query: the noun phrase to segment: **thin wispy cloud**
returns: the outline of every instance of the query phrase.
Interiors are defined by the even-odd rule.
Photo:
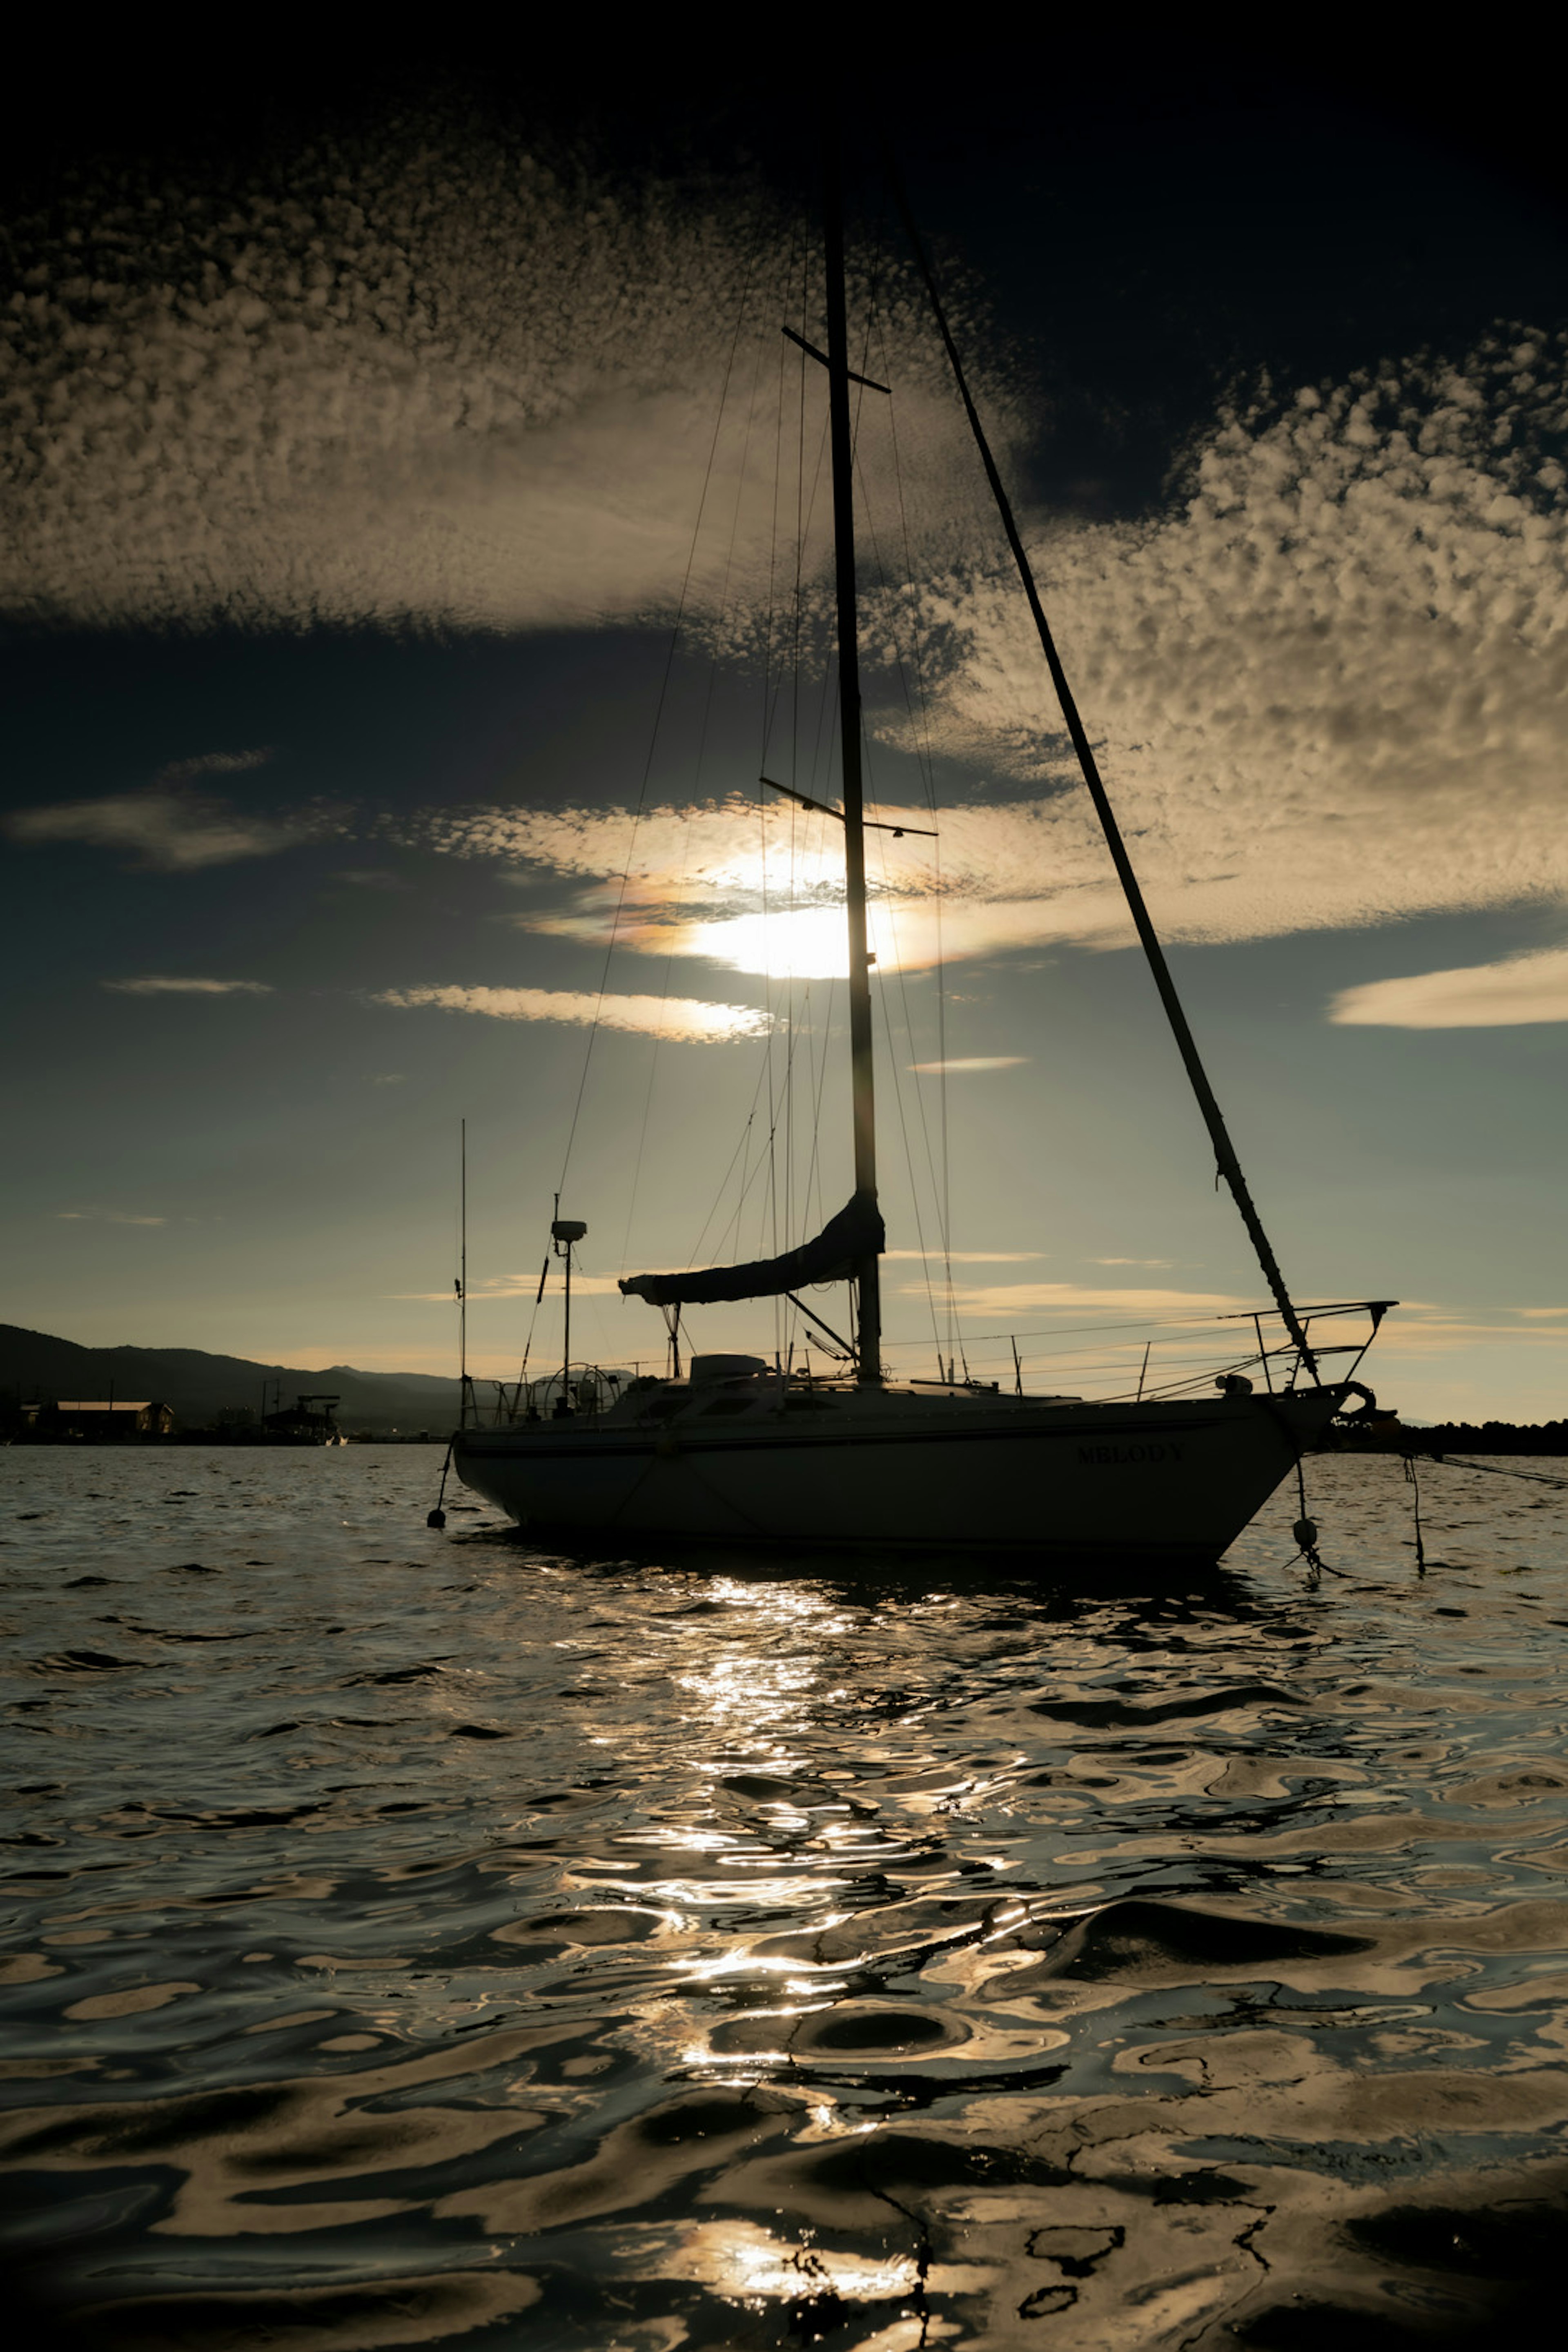
[[[271,984],[247,980],[152,974],[103,982],[101,985],[110,992],[139,995],[194,995],[198,996],[261,995],[274,992]]]
[[[1256,1303],[1245,1297],[1226,1294],[1152,1287],[1116,1287],[1068,1283],[1023,1283],[954,1286],[954,1300],[961,1311],[1002,1318],[1025,1313],[1087,1308],[1113,1310],[1118,1314],[1155,1318],[1198,1317],[1244,1311]]]
[[[131,853],[134,863],[147,868],[172,872],[193,871],[285,851],[329,828],[334,822],[320,811],[286,818],[239,812],[223,803],[179,791],[153,789],[15,812],[4,820],[5,828],[15,840],[28,844],[75,843]]]
[[[165,1216],[136,1213],[118,1211],[95,1209],[60,1212],[55,1213],[57,1222],[100,1222],[121,1225],[150,1227],[163,1226],[170,1221]]]
[[[1341,992],[1332,1001],[1330,1018],[1335,1024],[1428,1029],[1500,1026],[1568,1021],[1568,948],[1525,953],[1488,964],[1436,971],[1368,983]]]
[[[891,1249],[882,1252],[884,1258],[890,1260],[910,1260],[933,1265],[939,1263],[960,1265],[981,1265],[1037,1262],[1050,1254],[1035,1251],[1010,1252],[961,1251],[942,1252],[939,1250]]]
[[[1475,1345],[1506,1345],[1532,1350],[1562,1349],[1568,1339],[1568,1332],[1551,1318],[1551,1309],[1542,1317],[1529,1309],[1507,1310],[1508,1318],[1431,1305],[1414,1311],[1403,1307],[1384,1327],[1378,1342],[1377,1362],[1420,1362],[1428,1358],[1460,1353]]]
[[[537,1295],[539,1276],[537,1271],[469,1279],[467,1295],[469,1304],[494,1299],[525,1298],[531,1300]],[[616,1276],[586,1274],[574,1265],[573,1274],[573,1297],[598,1297],[625,1301]],[[396,1299],[455,1307],[455,1293],[450,1287],[438,1291],[385,1294]]]
[[[944,1075],[984,1073],[1022,1066],[1028,1057],[1015,1055],[959,1057],[916,1063],[908,1066],[915,1075]]]
[[[401,1009],[430,1008],[515,1022],[555,1022],[647,1034],[679,1042],[726,1043],[765,1034],[769,1025],[768,1015],[755,1008],[683,998],[662,999],[649,995],[596,995],[588,992],[477,986],[435,985],[367,992],[367,1003]]]

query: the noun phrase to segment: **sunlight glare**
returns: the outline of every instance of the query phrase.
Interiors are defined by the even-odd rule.
[[[679,953],[703,957],[733,970],[781,981],[846,977],[847,965],[845,918],[839,907],[805,907],[779,914],[754,912],[720,919],[694,921],[679,927]]]
[[[723,2221],[700,2222],[689,2230],[670,2269],[739,2299],[771,2298],[792,2301],[811,2291],[826,2291],[860,2302],[881,2302],[913,2291],[920,2275],[914,2257],[864,2255],[821,2248],[805,2242],[776,2238],[756,2223]]]

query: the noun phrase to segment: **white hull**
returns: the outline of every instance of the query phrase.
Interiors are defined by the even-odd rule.
[[[723,1390],[668,1390],[639,1412],[630,1399],[609,1414],[459,1432],[453,1462],[463,1481],[530,1529],[603,1538],[722,1538],[747,1543],[1001,1551],[1062,1562],[1206,1564],[1219,1558],[1328,1423],[1344,1392],[1331,1386],[1289,1393],[1110,1404],[900,1390],[834,1391],[742,1403]]]

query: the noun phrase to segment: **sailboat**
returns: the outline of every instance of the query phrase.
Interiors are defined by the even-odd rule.
[[[736,1544],[1001,1554],[1047,1573],[1067,1566],[1189,1570],[1213,1565],[1354,1395],[1362,1416],[1377,1412],[1373,1393],[1352,1377],[1390,1301],[1343,1302],[1299,1310],[1287,1289],[1205,1075],[1055,646],[1022,541],[975,409],[931,268],[902,201],[906,226],[1095,809],[1225,1178],[1258,1254],[1285,1339],[1268,1347],[1256,1316],[1262,1387],[1234,1365],[1187,1392],[1109,1401],[1006,1392],[992,1381],[896,1380],[884,1369],[879,1272],[887,1238],[879,1205],[870,953],[868,948],[849,385],[868,383],[849,367],[839,164],[828,152],[825,212],[827,352],[784,330],[826,369],[834,515],[842,804],[846,888],[854,1192],[816,1237],[770,1259],[688,1272],[630,1276],[620,1290],[664,1311],[671,1340],[668,1375],[626,1380],[571,1363],[572,1256],[586,1228],[556,1213],[552,1244],[566,1263],[565,1361],[542,1401],[520,1384],[512,1412],[496,1426],[463,1425],[453,1439],[452,1465],[467,1484],[531,1531],[600,1543],[722,1538]],[[784,1297],[837,1340],[849,1370],[829,1378],[758,1355],[698,1354],[680,1365],[679,1317],[687,1306]],[[1315,1321],[1364,1311],[1373,1328],[1342,1377],[1325,1378]],[[798,1297],[805,1286],[847,1283],[853,1309],[847,1339]]]

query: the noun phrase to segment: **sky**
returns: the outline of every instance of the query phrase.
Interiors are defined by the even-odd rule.
[[[813,1232],[849,1192],[837,826],[758,783],[837,799],[822,380],[780,328],[822,340],[814,110],[795,85],[595,88],[501,58],[416,74],[165,89],[144,61],[41,72],[38,116],[5,165],[6,388],[0,425],[6,1024],[5,1318],[95,1345],[194,1346],[305,1366],[443,1371],[455,1366],[460,1133],[466,1121],[469,1365],[488,1381],[560,1352],[559,1266],[534,1306],[553,1204],[584,1220],[573,1353],[658,1365],[662,1323],[616,1288],[619,1274],[760,1255]],[[925,1373],[957,1344],[977,1371],[1070,1389],[1263,1298],[1111,876],[877,162],[889,139],[930,242],[1089,733],[1262,1215],[1298,1299],[1399,1298],[1365,1370],[1414,1419],[1568,1414],[1568,1271],[1562,1237],[1568,869],[1562,777],[1568,637],[1568,305],[1546,104],[1367,69],[1360,84],[1219,56],[1099,66],[1074,105],[949,77],[869,75],[851,112],[851,342],[870,379],[855,413],[872,875],[889,1360]],[[802,1336],[767,1302],[692,1315],[688,1342],[772,1349]]]

